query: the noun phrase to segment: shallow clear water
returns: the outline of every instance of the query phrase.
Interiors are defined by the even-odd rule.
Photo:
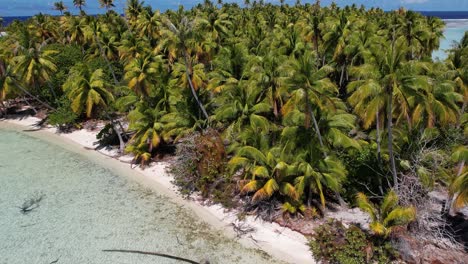
[[[445,39],[442,39],[440,45],[440,49],[433,53],[433,57],[434,59],[438,58],[442,60],[448,57],[445,51],[449,49],[453,46],[454,42],[459,42],[464,35],[465,31],[468,31],[468,20],[464,19],[456,20],[445,20],[446,23],[446,27],[444,31],[444,35]]]
[[[181,263],[176,261],[153,256],[117,253],[106,253],[101,250],[115,248],[162,252],[197,260],[209,259],[211,263],[276,263],[263,253],[244,247],[195,219],[194,214],[152,191],[124,177],[117,175],[93,163],[86,158],[55,145],[19,132],[0,130],[0,263],[50,263],[58,259],[57,263]],[[19,208],[25,200],[38,195],[45,195],[38,207],[26,215],[21,213]]]

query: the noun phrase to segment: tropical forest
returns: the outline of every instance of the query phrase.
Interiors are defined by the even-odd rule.
[[[237,212],[239,218],[251,215],[268,222],[275,222],[305,235],[309,240],[310,255],[323,263],[461,263],[467,260],[468,232],[466,209],[468,202],[468,33],[451,48],[446,59],[433,59],[432,53],[439,49],[445,24],[441,19],[402,9],[391,11],[354,5],[340,7],[335,4],[323,7],[320,2],[288,4],[281,0],[277,4],[245,0],[242,4],[205,1],[189,9],[182,6],[175,10],[158,11],[140,0],[127,0],[124,14],[116,13],[113,0],[99,0],[104,13],[100,15],[86,14],[86,0],[73,0],[74,6],[67,6],[61,1],[54,4],[61,16],[38,14],[25,21],[17,21],[0,28],[4,33],[0,39],[0,117],[7,117],[17,105],[27,106],[32,115],[41,117],[40,126],[55,126],[63,133],[84,129],[91,121],[105,124],[97,133],[98,148],[112,148],[120,155],[130,155],[132,167],[146,168],[162,160],[169,160],[171,173],[181,195],[185,197],[195,196]],[[329,216],[353,211],[365,221],[344,223]]]

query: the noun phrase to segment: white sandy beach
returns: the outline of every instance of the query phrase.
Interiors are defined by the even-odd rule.
[[[168,196],[177,203],[193,211],[202,220],[208,223],[215,228],[223,231],[228,237],[236,238],[236,233],[233,228],[233,224],[240,224],[235,211],[227,211],[219,205],[204,205],[197,201],[184,199],[177,193],[177,187],[172,183],[173,177],[166,171],[167,163],[161,162],[153,163],[145,169],[137,168],[132,169],[128,163],[133,158],[129,156],[124,156],[117,158],[110,158],[116,153],[105,150],[95,151],[84,148],[95,148],[96,133],[84,129],[65,134],[58,134],[56,128],[49,127],[38,131],[28,132],[33,136],[58,144],[70,150],[85,155],[96,163],[113,171],[118,174],[127,176],[143,184],[153,188],[159,193]],[[245,247],[257,248],[280,260],[290,263],[315,263],[308,246],[306,237],[299,233],[274,223],[265,222],[252,216],[248,216],[241,221],[244,226],[253,227],[254,231],[238,239]],[[32,126],[40,120],[34,117],[26,117],[28,118],[0,120],[0,126],[26,130],[35,128]]]

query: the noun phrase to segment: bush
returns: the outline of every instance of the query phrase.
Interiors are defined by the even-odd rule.
[[[371,238],[357,226],[352,225],[347,229],[340,221],[332,220],[322,225],[315,230],[315,234],[309,245],[313,254],[316,258],[324,263],[335,263],[350,264],[371,263],[375,262],[382,263],[389,263],[394,257],[394,251],[389,242],[378,240]]]
[[[205,198],[211,198],[214,202],[223,204],[226,207],[233,207],[233,197],[236,190],[236,186],[225,172],[226,160],[224,145],[220,136],[215,130],[209,130],[197,135],[187,138],[177,146],[177,161],[171,166],[171,171],[174,175],[175,184],[179,187],[179,191],[185,195],[189,195],[195,192],[199,192]]]
[[[63,95],[62,86],[66,80],[68,76],[69,70],[75,65],[83,61],[83,57],[80,46],[74,45],[67,45],[56,43],[47,45],[46,50],[54,50],[58,52],[52,55],[52,58],[58,70],[58,71],[53,74],[47,84],[42,87],[40,96],[52,105],[55,106],[60,106],[60,100],[55,100]]]
[[[120,142],[117,134],[113,128],[112,124],[106,124],[103,129],[100,130],[96,137],[99,145],[98,148],[102,148],[108,146],[117,146],[121,143]]]
[[[79,116],[73,112],[70,105],[70,101],[64,97],[59,101],[59,107],[55,111],[48,115],[48,123],[53,126],[58,126],[59,131],[66,132],[70,131],[74,127],[76,127]]]

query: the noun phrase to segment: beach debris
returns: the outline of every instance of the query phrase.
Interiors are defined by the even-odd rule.
[[[256,231],[256,230],[254,227],[250,226],[244,222],[234,222],[230,224],[232,225],[234,230],[236,233],[238,238],[240,238],[245,235]]]
[[[39,207],[39,204],[45,196],[44,194],[39,193],[35,193],[33,197],[26,199],[23,204],[19,207],[21,212],[21,213],[26,214],[30,212]]]
[[[111,252],[130,253],[148,255],[158,256],[172,259],[182,261],[187,263],[196,264],[209,264],[211,263],[207,260],[203,260],[200,262],[184,258],[171,255],[162,253],[155,252],[151,252],[135,250],[112,249],[111,249],[107,249],[109,250],[101,250],[104,252]]]

